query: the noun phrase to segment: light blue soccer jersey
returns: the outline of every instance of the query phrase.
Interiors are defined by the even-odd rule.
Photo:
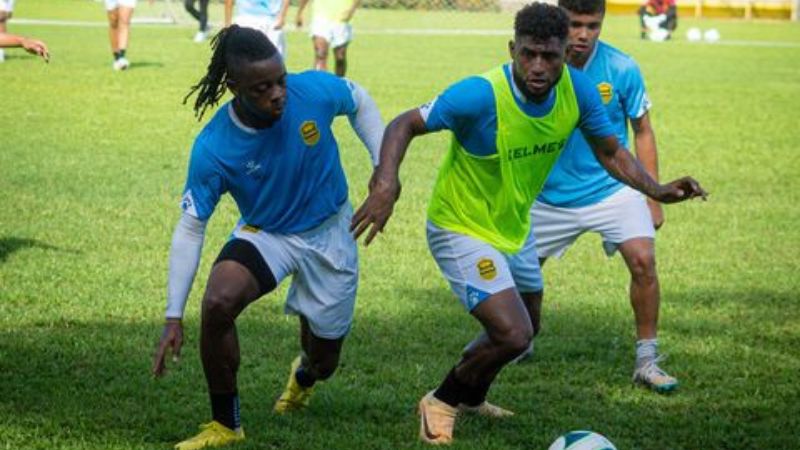
[[[583,72],[591,79],[595,89],[599,92],[614,129],[614,133],[623,145],[628,149],[628,118],[639,118],[650,109],[651,104],[646,93],[643,79],[638,66],[632,58],[613,47],[598,41],[594,52],[584,67]],[[595,157],[584,136],[580,133],[574,132],[553,169],[537,201],[560,207],[580,207],[598,203],[623,187],[622,183],[609,175]]]
[[[460,144],[470,153],[479,156],[488,156],[497,153],[496,142],[497,117],[494,93],[490,84],[484,77],[474,76],[458,82],[449,87],[435,99],[419,108],[428,130],[433,131],[445,129],[451,130]],[[585,75],[576,69],[569,67],[570,72],[580,111],[579,128],[590,136],[605,137],[614,134],[599,95],[593,84]],[[551,90],[550,97],[540,104],[525,101],[521,92],[517,91],[515,83],[510,83],[518,106],[531,117],[541,117],[549,113],[556,101],[555,90]],[[511,65],[506,63],[504,70],[507,79],[511,81]]]
[[[236,16],[252,16],[261,17],[268,16],[272,18],[276,18],[281,8],[281,0],[236,0]]]
[[[201,220],[209,219],[222,195],[229,192],[238,206],[243,222],[269,232],[282,233],[298,233],[315,227],[336,213],[347,200],[348,190],[337,144],[330,128],[335,116],[355,113],[356,107],[349,82],[325,72],[310,71],[287,76],[287,97],[282,117],[269,128],[255,129],[244,127],[235,116],[231,102],[222,106],[196,139],[192,150],[182,204],[183,211]]]

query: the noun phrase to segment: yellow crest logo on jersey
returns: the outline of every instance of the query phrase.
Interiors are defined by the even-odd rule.
[[[604,82],[597,85],[598,90],[604,104],[608,104],[613,97],[613,87],[610,83]]]
[[[480,276],[487,281],[495,278],[497,274],[497,271],[495,266],[493,260],[485,258],[480,260],[477,264],[477,268]]]
[[[304,121],[300,127],[300,134],[305,144],[309,146],[313,146],[317,144],[320,138],[320,132],[315,121]]]

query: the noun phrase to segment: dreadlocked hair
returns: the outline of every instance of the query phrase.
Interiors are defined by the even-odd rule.
[[[529,4],[524,7],[516,14],[514,28],[516,36],[528,36],[538,41],[545,41],[554,37],[563,42],[567,39],[569,20],[564,10],[556,6],[544,3],[535,2]]]
[[[183,101],[185,105],[193,94],[197,93],[193,108],[196,116],[200,121],[208,108],[216,106],[227,90],[228,82],[232,75],[241,64],[270,58],[277,53],[277,49],[264,34],[257,30],[238,26],[234,24],[219,31],[211,40],[212,56],[205,75],[199,82],[191,87]]]
[[[605,13],[606,5],[605,0],[559,0],[558,5],[570,12],[577,14],[588,14]]]

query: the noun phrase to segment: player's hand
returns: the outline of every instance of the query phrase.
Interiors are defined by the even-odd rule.
[[[273,30],[281,30],[285,25],[285,18],[281,17],[278,17],[274,23],[273,26]]]
[[[663,210],[660,203],[648,198],[647,203],[651,216],[652,221],[655,229],[658,230],[663,224],[665,220]]]
[[[180,357],[180,353],[183,343],[183,329],[181,319],[167,319],[160,340],[153,362],[152,373],[154,377],[160,377],[166,372],[166,364],[165,360],[167,355],[167,349],[171,350],[173,362],[178,362]]]
[[[21,44],[22,47],[29,53],[37,55],[43,58],[45,62],[49,62],[49,52],[45,43],[41,41],[27,38],[23,38]]]
[[[653,198],[662,203],[676,203],[697,197],[701,197],[705,201],[707,198],[708,194],[700,185],[697,181],[690,177],[684,177],[660,186],[659,193]]]
[[[370,227],[370,231],[364,241],[365,246],[369,245],[378,232],[382,232],[389,218],[393,212],[393,206],[400,196],[401,188],[399,180],[395,177],[381,177],[376,169],[369,182],[369,195],[353,216],[350,229],[356,240]]]

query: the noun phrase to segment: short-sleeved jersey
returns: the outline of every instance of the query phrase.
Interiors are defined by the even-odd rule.
[[[280,11],[282,2],[279,0],[236,0],[236,16],[248,16],[276,18]]]
[[[601,97],[614,129],[614,133],[622,145],[628,148],[628,123],[630,118],[639,118],[649,110],[651,105],[645,90],[644,82],[638,66],[632,58],[613,47],[598,40],[595,50],[584,67],[584,72],[592,81]],[[582,207],[600,202],[623,187],[622,183],[609,175],[603,166],[598,162],[584,136],[576,131],[570,138],[567,145],[552,171],[538,199],[542,202],[559,207]]]
[[[268,128],[256,129],[246,127],[237,119],[231,102],[222,106],[196,139],[192,152],[181,206],[185,212],[201,220],[207,220],[212,214],[221,196],[229,192],[237,204],[243,222],[266,231],[278,233],[297,233],[311,229],[336,213],[348,198],[348,189],[337,144],[330,128],[335,116],[355,113],[356,107],[349,82],[325,72],[310,71],[286,76],[287,97],[282,117]]]
[[[455,83],[433,100],[420,107],[420,112],[429,131],[450,130],[464,149],[473,155],[482,156],[497,154],[496,142],[497,116],[494,94],[491,85],[484,77],[474,76]],[[578,128],[591,136],[604,137],[614,134],[600,98],[593,84],[585,75],[576,69],[568,67],[578,102],[580,116]],[[514,97],[519,107],[531,117],[543,117],[551,111],[556,101],[555,90],[551,90],[550,97],[541,103],[527,101],[511,80],[511,64],[505,64],[503,70],[514,92]]]
[[[342,22],[342,18],[347,11],[352,7],[354,0],[314,0],[313,11],[314,18],[320,18],[335,23]]]

